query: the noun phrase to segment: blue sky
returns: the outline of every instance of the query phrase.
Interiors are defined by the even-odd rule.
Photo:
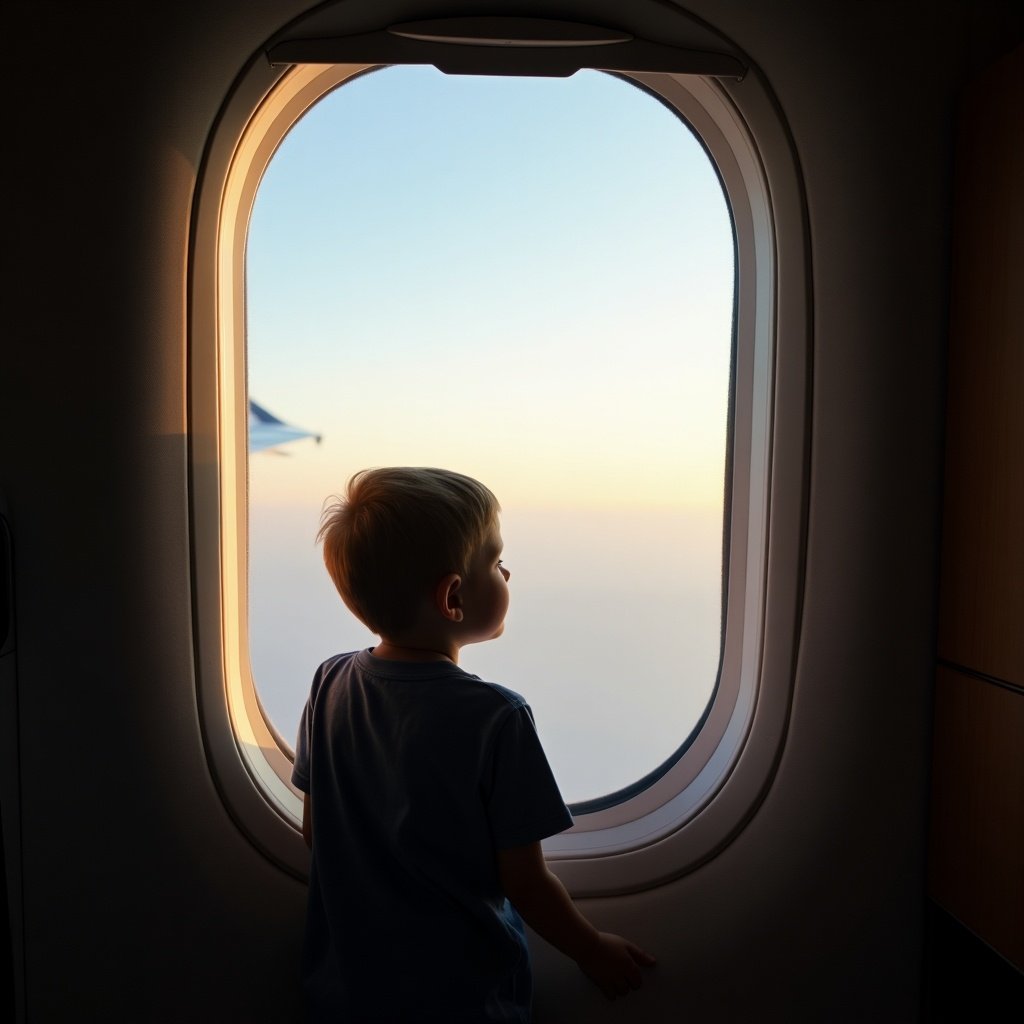
[[[277,414],[344,443],[352,468],[394,461],[471,464],[497,481],[507,501],[615,501],[639,505],[718,502],[720,495],[732,281],[731,235],[721,190],[703,151],[672,111],[631,85],[591,71],[562,81],[448,77],[430,68],[395,68],[374,72],[335,91],[302,119],[283,143],[260,186],[250,230],[247,291],[250,392]],[[351,424],[373,415],[383,401],[402,406],[417,429],[392,416],[376,425],[372,441],[354,435]],[[456,407],[476,428],[459,431],[439,407]],[[569,495],[562,483],[568,462],[577,467]],[[517,464],[524,450],[532,452],[529,467]]]

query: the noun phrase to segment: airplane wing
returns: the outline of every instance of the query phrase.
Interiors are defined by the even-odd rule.
[[[313,432],[286,423],[278,418],[250,399],[248,420],[249,440],[249,453],[277,448],[281,445],[304,438],[314,438],[317,443],[321,442],[322,436]]]

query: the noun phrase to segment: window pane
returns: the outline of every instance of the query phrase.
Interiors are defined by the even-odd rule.
[[[630,785],[670,756],[701,716],[715,686],[720,646],[723,499],[735,262],[729,214],[718,179],[703,149],[675,114],[633,85],[592,71],[564,80],[448,77],[425,68],[389,68],[358,78],[323,99],[293,128],[271,163],[256,198],[247,251],[248,374],[251,397],[284,419],[323,436],[250,455],[250,647],[257,691],[276,728],[291,741],[315,664],[334,653],[374,643],[335,596],[314,542],[322,502],[359,469],[373,465],[440,465],[479,477],[501,500],[512,602],[503,638],[463,650],[461,665],[526,695],[567,800],[589,799]]]

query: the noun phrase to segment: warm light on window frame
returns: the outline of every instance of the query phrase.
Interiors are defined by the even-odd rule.
[[[785,733],[796,652],[803,542],[809,305],[805,218],[799,178],[784,126],[767,90],[753,73],[740,84],[666,73],[625,75],[675,109],[700,137],[717,167],[734,217],[737,251],[737,306],[727,600],[719,684],[708,716],[699,733],[670,768],[643,790],[612,806],[579,815],[573,829],[544,843],[549,860],[577,896],[645,887],[704,861],[741,829],[769,783]],[[290,751],[264,716],[253,684],[246,629],[247,407],[245,364],[245,240],[253,202],[264,171],[291,126],[324,95],[370,69],[372,65],[297,66],[280,70],[256,60],[241,79],[211,140],[196,199],[191,267],[190,412],[193,559],[199,708],[211,769],[229,810],[250,838],[285,869],[304,876],[307,854],[299,836],[301,797],[290,784]]]

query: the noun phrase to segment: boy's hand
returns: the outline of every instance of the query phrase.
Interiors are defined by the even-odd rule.
[[[642,986],[642,967],[653,966],[656,962],[654,957],[622,937],[612,933],[598,932],[596,944],[576,961],[585,974],[598,986],[608,999],[613,1000]]]

